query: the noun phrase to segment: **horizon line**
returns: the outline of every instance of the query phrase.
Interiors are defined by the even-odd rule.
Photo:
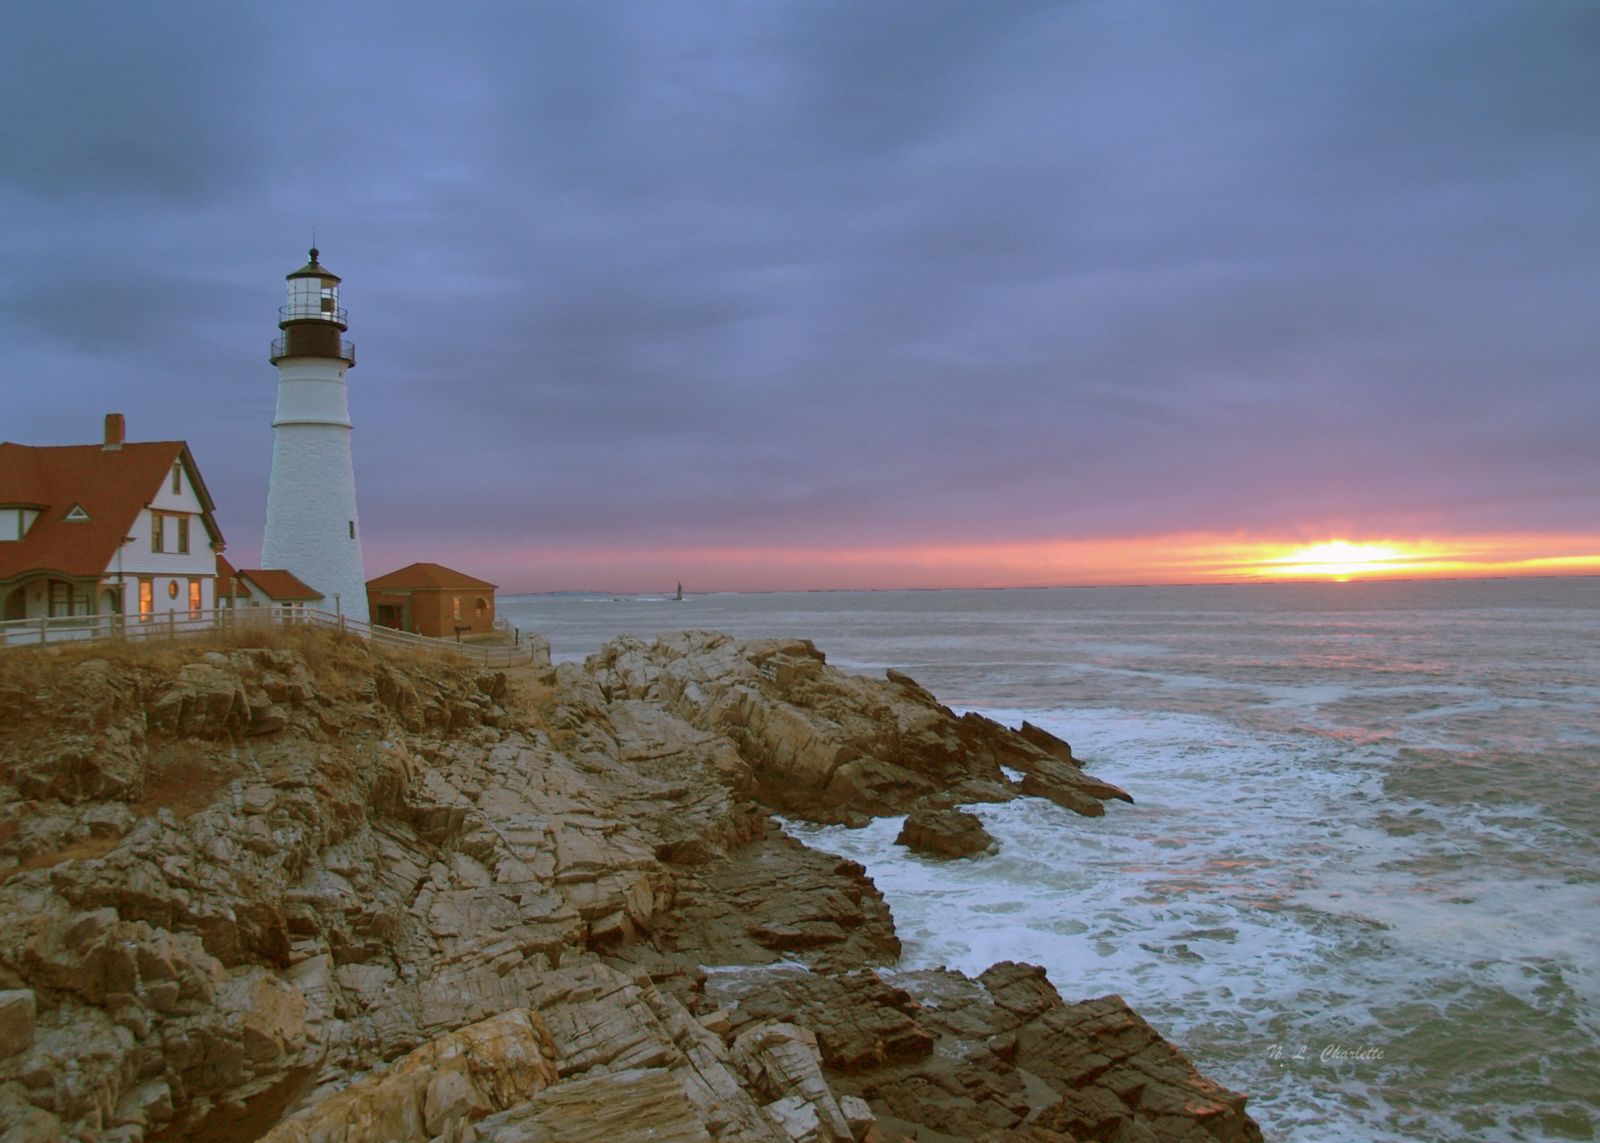
[[[1222,580],[1194,580],[1036,584],[851,587],[777,588],[719,588],[696,591],[685,589],[684,596],[740,595],[877,593],[971,591],[1039,591],[1098,590],[1110,588],[1265,587],[1332,585],[1343,587],[1374,584],[1600,579],[1600,572],[1539,573],[1476,575],[1393,575],[1311,576],[1300,578],[1238,578]],[[502,593],[501,597],[518,596],[588,595],[622,599],[626,597],[672,599],[674,590],[654,588],[618,589],[590,587],[513,591]]]

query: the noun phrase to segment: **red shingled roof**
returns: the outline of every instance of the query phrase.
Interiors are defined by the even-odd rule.
[[[109,451],[100,445],[28,446],[0,441],[0,506],[40,506],[41,512],[22,540],[0,543],[0,581],[31,571],[48,571],[67,577],[94,577],[105,573],[142,509],[158,494],[174,463],[181,460],[203,506],[202,523],[213,544],[220,546],[222,537],[213,517],[214,505],[183,441],[128,443]],[[63,520],[75,506],[81,507],[88,519]]]
[[[368,581],[366,586],[369,591],[420,590],[461,588],[494,590],[496,585],[435,563],[418,562]]]
[[[215,595],[219,600],[228,597],[249,597],[249,591],[238,579],[239,574],[225,558],[219,554],[216,558],[217,565]]]
[[[321,601],[324,597],[322,593],[309,586],[288,571],[279,569],[241,569],[237,573],[241,580],[247,581],[275,602]]]

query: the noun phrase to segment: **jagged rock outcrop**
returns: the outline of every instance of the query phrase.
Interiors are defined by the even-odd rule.
[[[1161,1057],[1159,1037],[1111,1002],[1065,1006],[1047,985],[939,975],[908,989],[971,996],[937,1017],[862,968],[892,963],[899,950],[888,909],[861,866],[806,848],[776,827],[771,809],[828,820],[903,809],[930,792],[950,800],[1017,798],[1036,774],[1064,803],[1114,797],[1054,748],[972,715],[958,718],[903,675],[877,681],[832,670],[807,642],[738,643],[707,632],[612,644],[585,665],[486,673],[452,661],[396,657],[357,641],[310,633],[269,646],[71,648],[0,655],[0,910],[12,922],[0,929],[0,1116],[14,1139],[154,1140],[208,1139],[616,1140],[620,1139],[893,1140],[893,1118],[950,1131],[957,1122],[1060,1138],[1188,1125],[1216,1139],[1251,1138],[1241,1100]],[[806,983],[800,992],[719,992],[747,971]]]
[[[1031,1129],[1037,1139],[1246,1142],[1261,1136],[1243,1110],[1244,1098],[1202,1078],[1189,1062],[1116,996],[1067,1005],[1038,967],[1007,962],[993,966],[974,980],[946,970],[896,975],[893,985],[871,970],[835,975],[803,974],[722,975],[710,981],[704,1003],[730,1013],[733,1034],[786,1021],[814,1031],[826,1079],[834,1091],[862,1096],[885,1117],[936,1126],[948,1135],[980,1137],[990,1132]]]
[[[852,815],[905,813],[922,796],[946,792],[961,801],[1004,801],[1024,792],[1037,793],[1079,813],[1102,814],[1105,798],[1131,800],[1123,790],[1088,777],[1055,756],[1060,741],[1037,731],[1032,740],[975,713],[958,718],[909,677],[891,670],[883,681],[827,668],[824,655],[808,640],[737,641],[718,633],[691,631],[665,636],[650,645],[627,637],[616,639],[585,665],[604,698],[642,700],[669,711],[688,724],[728,739],[748,768],[760,799],[787,812],[811,820],[841,821]],[[1034,782],[1035,790],[1016,787],[1000,768],[1020,769]]]

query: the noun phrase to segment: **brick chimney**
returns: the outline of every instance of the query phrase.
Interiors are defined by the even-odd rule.
[[[125,416],[121,413],[109,413],[105,415],[103,451],[116,451],[122,448],[125,437]]]

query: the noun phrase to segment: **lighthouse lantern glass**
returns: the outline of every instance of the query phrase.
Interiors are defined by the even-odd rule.
[[[303,318],[324,318],[337,321],[338,307],[338,285],[336,279],[312,277],[291,278],[288,283],[288,306],[289,316]]]

